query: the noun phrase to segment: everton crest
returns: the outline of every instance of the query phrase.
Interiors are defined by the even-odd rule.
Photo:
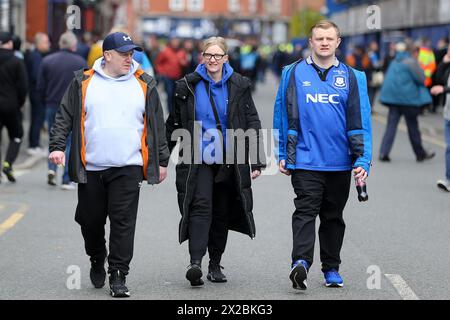
[[[334,86],[338,88],[345,88],[346,86],[346,81],[345,77],[340,75],[336,75],[335,77],[334,75],[334,79],[333,86]]]

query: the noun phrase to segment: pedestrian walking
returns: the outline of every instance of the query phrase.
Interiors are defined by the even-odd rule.
[[[339,27],[331,21],[320,21],[312,27],[309,41],[312,53],[306,60],[299,61],[284,68],[274,108],[274,129],[280,132],[275,138],[279,145],[276,150],[280,172],[289,176],[296,195],[294,202],[296,209],[292,217],[293,243],[291,271],[289,276],[295,289],[303,290],[307,288],[307,275],[313,262],[316,217],[320,216],[320,225],[318,233],[320,241],[320,256],[326,287],[343,287],[343,280],[339,273],[339,268],[341,263],[340,254],[343,242],[345,227],[343,211],[348,200],[352,169],[356,179],[365,180],[368,176],[371,163],[371,147],[372,143],[371,122],[371,108],[368,98],[366,77],[363,72],[355,70],[338,60],[334,54],[341,41]]]
[[[78,203],[74,219],[80,224],[86,251],[91,261],[90,279],[96,288],[102,288],[105,282],[106,274],[104,267],[106,256],[108,263],[110,294],[114,297],[127,297],[131,295],[126,285],[126,279],[133,254],[133,248],[140,187],[143,180],[147,180],[148,184],[158,184],[166,178],[169,154],[165,137],[163,113],[156,87],[156,81],[139,69],[138,63],[132,60],[133,50],[143,50],[134,44],[131,37],[124,33],[117,32],[108,35],[103,42],[103,57],[96,61],[92,69],[77,72],[63,98],[52,129],[49,160],[58,165],[65,163],[66,136],[72,131],[72,144],[69,161],[69,174],[72,181],[78,183]],[[105,245],[105,226],[107,215],[110,222],[109,255]]]
[[[252,45],[246,45],[241,48],[240,65],[239,69],[242,75],[249,78],[252,83],[252,92],[256,91],[257,74],[260,64],[260,57],[256,46]]]
[[[0,146],[3,126],[7,128],[9,139],[9,143],[5,159],[2,162],[1,149],[0,147],[0,166],[2,171],[10,182],[16,182],[13,169],[13,165],[18,155],[23,136],[23,128],[22,123],[21,108],[25,102],[27,91],[27,78],[26,69],[23,60],[15,56],[13,48],[13,38],[11,34],[6,32],[0,32]],[[1,181],[1,172],[0,174],[0,183]]]
[[[424,83],[427,88],[430,88],[432,84],[432,77],[436,69],[436,59],[433,51],[431,47],[431,42],[429,38],[424,38],[419,41],[418,46],[418,53],[416,59],[424,73],[425,77]]]
[[[228,50],[225,40],[221,37],[213,37],[205,40],[202,56],[203,60],[194,73],[190,73],[176,83],[174,107],[166,123],[166,134],[171,151],[177,145],[172,136],[176,129],[186,129],[194,142],[188,146],[199,146],[198,150],[186,151],[182,143],[180,156],[187,154],[186,161],[181,160],[176,167],[176,184],[178,195],[178,202],[182,217],[179,227],[179,243],[189,240],[190,263],[186,275],[192,286],[203,286],[201,262],[207,250],[209,254],[209,262],[207,279],[213,282],[226,282],[227,278],[222,271],[221,261],[226,245],[229,230],[234,230],[255,238],[255,225],[252,212],[253,204],[251,181],[260,175],[265,162],[264,157],[250,151],[257,149],[260,141],[259,132],[261,125],[251,94],[251,81],[236,73],[228,63]],[[239,129],[253,132],[252,139],[247,143],[239,137],[234,149],[228,137]],[[244,154],[236,154],[237,147],[240,143],[244,147]],[[198,131],[202,133],[202,137],[196,136],[196,126],[202,127]],[[197,158],[198,151],[201,156]],[[248,160],[250,154],[251,164]]]
[[[437,182],[437,186],[441,189],[445,191],[450,192],[450,46],[449,44],[447,52],[444,56],[441,63],[438,65],[435,77],[437,84],[431,88],[431,94],[436,96],[441,94],[445,94],[446,98],[445,100],[444,115],[445,137],[446,145],[446,152],[445,156],[446,164],[446,171],[445,178],[441,179]]]
[[[370,41],[368,49],[368,56],[370,59],[371,67],[368,73],[366,70],[366,76],[368,80],[368,86],[369,100],[372,107],[375,105],[375,100],[377,93],[383,82],[384,74],[382,70],[383,62],[380,57],[379,52],[379,46],[377,41]]]
[[[160,52],[157,58],[155,67],[156,71],[163,83],[167,98],[167,104],[169,113],[172,112],[174,101],[174,93],[175,81],[183,77],[184,75],[184,70],[187,66],[188,62],[186,53],[182,47],[180,39],[172,35],[167,46],[164,50]]]
[[[40,95],[41,103],[45,106],[49,137],[49,142],[52,137],[52,133],[51,129],[55,121],[55,116],[59,108],[63,95],[70,84],[76,71],[87,67],[86,61],[76,53],[77,47],[77,38],[72,32],[68,31],[61,35],[58,43],[61,50],[45,57],[42,62],[37,81],[37,90]],[[68,170],[68,163],[71,141],[70,133],[66,141],[66,162],[62,179],[62,189],[67,190],[75,189],[75,186],[71,183]],[[52,186],[57,186],[56,182],[57,166],[53,163],[48,161],[47,183]]]
[[[47,153],[42,147],[40,141],[40,134],[45,121],[45,106],[41,102],[40,94],[37,90],[37,80],[41,64],[43,59],[50,51],[50,42],[47,34],[39,32],[35,36],[35,49],[27,52],[25,56],[25,63],[26,63],[29,81],[29,94],[31,110],[29,131],[28,135],[29,143],[29,147],[27,151],[28,155],[37,155],[41,156]]]
[[[409,139],[418,162],[430,159],[434,157],[435,153],[431,151],[427,151],[423,148],[418,122],[418,117],[423,108],[431,103],[432,99],[425,85],[425,76],[417,61],[418,47],[409,49],[404,42],[399,42],[396,46],[397,53],[395,58],[391,63],[387,71],[380,93],[380,102],[389,108],[388,121],[380,148],[379,161],[390,162],[389,155],[393,145],[397,129],[401,116],[404,116],[408,130]]]

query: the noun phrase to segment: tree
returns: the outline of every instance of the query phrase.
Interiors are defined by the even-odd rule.
[[[290,34],[291,38],[302,38],[309,37],[309,33],[312,26],[319,21],[326,18],[318,12],[308,8],[303,10],[299,11],[292,16],[290,23]]]

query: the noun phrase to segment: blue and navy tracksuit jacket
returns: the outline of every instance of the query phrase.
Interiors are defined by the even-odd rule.
[[[372,155],[371,109],[368,97],[366,77],[364,73],[356,70],[336,60],[332,67],[327,70],[322,70],[314,64],[311,57],[305,60],[296,62],[284,68],[274,108],[274,124],[276,148],[275,152],[278,161],[286,160],[286,169],[301,169],[317,171],[346,171],[358,167],[362,167],[369,173]]]

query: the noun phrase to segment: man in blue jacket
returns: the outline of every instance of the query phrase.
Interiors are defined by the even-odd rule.
[[[292,217],[293,239],[292,261],[290,277],[295,289],[303,290],[307,288],[306,277],[313,260],[315,237],[315,220],[318,214],[321,222],[319,230],[320,247],[320,255],[326,286],[343,287],[343,280],[339,274],[340,254],[344,236],[345,225],[342,214],[349,195],[352,169],[356,179],[365,180],[368,176],[372,154],[371,109],[368,97],[365,73],[352,69],[336,59],[335,53],[341,41],[338,27],[331,21],[320,21],[311,28],[310,44],[313,54],[305,60],[296,62],[284,68],[276,100],[274,112],[274,126],[278,147],[276,151],[280,172],[291,177],[296,197],[294,201],[296,209]]]

